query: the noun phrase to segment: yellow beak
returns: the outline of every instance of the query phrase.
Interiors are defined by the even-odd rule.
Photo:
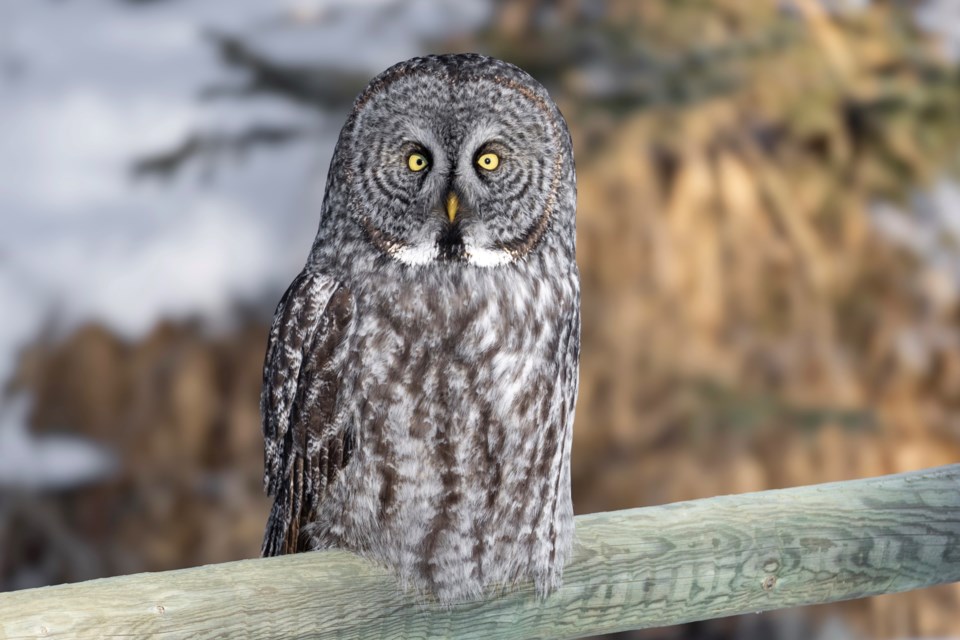
[[[446,201],[446,211],[450,222],[454,222],[459,206],[459,200],[455,193],[449,192]]]

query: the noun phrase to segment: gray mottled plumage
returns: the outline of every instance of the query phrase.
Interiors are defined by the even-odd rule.
[[[450,603],[531,578],[542,596],[559,586],[573,531],[569,463],[579,358],[579,282],[575,259],[575,174],[570,137],[561,114],[540,84],[515,66],[479,55],[446,55],[411,59],[383,72],[360,94],[340,135],[330,169],[319,230],[306,266],[281,299],[269,338],[261,403],[265,441],[265,483],[274,500],[262,549],[264,556],[331,547],[353,550],[394,569],[404,584]],[[494,152],[500,163],[493,171],[482,168],[478,158]],[[410,154],[422,154],[427,168],[415,172]],[[455,217],[446,208],[451,192],[459,197]]]

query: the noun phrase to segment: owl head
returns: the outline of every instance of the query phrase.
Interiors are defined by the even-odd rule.
[[[474,53],[418,57],[395,65],[372,80],[358,98],[340,136],[329,173],[321,225],[321,235],[332,235],[346,228],[360,235],[368,250],[397,263],[412,266],[447,263],[493,268],[517,262],[546,246],[565,247],[573,255],[575,180],[570,136],[560,112],[540,83],[516,66]]]

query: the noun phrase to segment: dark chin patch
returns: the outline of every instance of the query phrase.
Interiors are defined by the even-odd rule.
[[[442,233],[438,236],[437,240],[438,256],[440,260],[447,260],[452,261],[465,259],[465,251],[462,234],[459,225],[451,225],[446,227]]]

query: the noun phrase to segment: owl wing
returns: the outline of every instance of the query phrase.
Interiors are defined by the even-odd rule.
[[[353,298],[349,290],[327,276],[304,271],[293,281],[278,305],[270,331],[264,367],[262,392],[260,401],[265,448],[264,488],[274,499],[261,551],[265,557],[307,550],[300,538],[301,528],[316,519],[321,502],[336,475],[347,463],[353,449],[352,434],[337,426],[336,413],[341,368],[346,350],[345,341],[354,313]]]

